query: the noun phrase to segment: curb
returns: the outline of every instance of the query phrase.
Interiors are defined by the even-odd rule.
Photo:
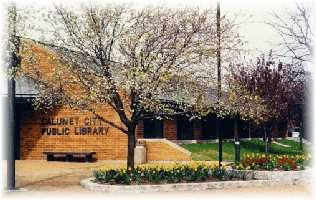
[[[294,171],[294,173],[288,172],[277,172],[278,177],[273,176],[277,173],[271,172],[273,173],[265,172],[258,177],[266,179],[268,180],[260,180],[238,181],[222,181],[212,182],[190,183],[171,184],[151,185],[117,185],[101,184],[94,182],[95,178],[91,178],[83,180],[80,183],[83,187],[93,191],[97,191],[109,193],[114,192],[140,193],[153,192],[162,192],[185,191],[203,191],[216,189],[231,188],[261,187],[269,185],[269,186],[280,185],[306,185],[311,183],[311,180],[305,175],[309,175],[309,171],[305,174],[307,170],[302,171]],[[272,175],[266,175],[271,173]]]

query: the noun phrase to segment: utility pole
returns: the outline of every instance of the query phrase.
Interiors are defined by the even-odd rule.
[[[19,49],[20,43],[20,39],[17,35],[16,25],[17,19],[16,7],[15,4],[9,7],[8,13],[10,22],[9,23],[9,44],[10,54],[9,65],[10,71],[8,83],[8,106],[7,110],[8,116],[8,125],[7,134],[8,138],[7,149],[7,190],[15,190],[15,133],[16,129],[15,118],[15,85],[14,72],[16,68],[20,65]]]
[[[14,138],[15,132],[15,81],[12,77],[8,82],[8,111],[7,109],[8,115],[8,138],[7,159],[7,190],[14,190],[15,188],[15,136]]]
[[[217,26],[217,61],[218,79],[218,88],[217,93],[218,91],[217,97],[218,95],[218,101],[220,100],[221,96],[221,42],[220,23],[220,0],[218,0],[217,3],[217,10],[216,14]],[[216,123],[216,130],[219,141],[218,147],[219,153],[219,167],[223,166],[222,165],[222,153],[223,147],[222,140],[221,123],[219,118],[217,118]]]

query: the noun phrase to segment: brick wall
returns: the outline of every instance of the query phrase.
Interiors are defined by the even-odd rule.
[[[167,119],[165,119],[163,123],[163,134],[164,138],[171,140],[176,140],[177,138],[177,125],[175,120]]]
[[[98,115],[116,125],[112,126],[96,117],[92,112],[70,108],[66,106],[56,109],[51,114],[43,114],[33,111],[32,116],[22,120],[20,134],[20,145],[21,159],[45,159],[44,152],[47,151],[92,151],[96,152],[97,159],[104,160],[127,160],[127,136],[121,129],[126,129],[120,120],[113,108],[108,105],[90,104],[90,108],[94,110]],[[65,63],[61,63],[58,57],[55,53],[44,46],[31,41],[23,41],[22,51],[21,74],[35,80],[40,80],[51,87],[61,86],[66,94],[76,99],[86,92],[86,88],[76,82],[76,75],[69,70]],[[120,92],[121,97],[128,103],[128,97]],[[125,107],[129,117],[128,107]]]
[[[20,131],[20,136],[21,140],[20,145],[21,159],[30,159],[37,160],[45,158],[44,151],[73,151],[77,152],[86,151],[91,151],[96,152],[97,159],[104,160],[126,160],[127,156],[127,135],[120,130],[109,125],[95,118],[93,114],[88,112],[89,111],[76,110],[64,107],[54,112],[54,114],[40,114],[33,111],[32,118],[24,119],[22,122],[22,127]],[[112,119],[114,123],[118,124],[116,113],[109,108],[104,108],[103,110],[99,109],[100,112],[104,113],[105,118]]]

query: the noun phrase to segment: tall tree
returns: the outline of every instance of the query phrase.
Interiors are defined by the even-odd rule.
[[[212,81],[209,77],[196,76],[193,69],[204,68],[211,57],[215,57],[216,45],[216,25],[214,17],[209,10],[203,11],[196,9],[177,10],[173,9],[155,9],[129,10],[121,8],[85,8],[80,14],[64,8],[57,8],[58,22],[64,26],[63,32],[59,29],[56,33],[60,47],[54,47],[62,63],[56,64],[59,66],[53,79],[45,81],[35,73],[29,74],[41,87],[41,96],[37,98],[40,105],[54,103],[67,104],[91,111],[98,115],[93,106],[95,103],[106,104],[112,107],[118,115],[123,127],[106,121],[115,127],[119,128],[128,135],[128,168],[134,168],[135,129],[138,121],[142,119],[142,109],[173,114],[187,112],[204,114],[206,109],[210,104],[207,92]],[[82,91],[77,95],[70,95],[65,88],[73,83],[78,83]],[[27,55],[27,65],[37,66],[37,62],[32,62],[32,55]],[[170,101],[177,103],[181,109],[175,110]],[[229,36],[229,26],[221,31]]]
[[[260,116],[265,118],[265,120],[260,122],[271,122],[274,124],[283,125],[283,127],[279,126],[279,129],[287,129],[284,125],[290,120],[303,121],[303,109],[305,94],[305,73],[302,65],[298,64],[284,64],[280,62],[278,63],[274,62],[270,53],[269,59],[265,59],[264,57],[258,58],[256,66],[247,69],[244,67],[236,67],[233,76],[236,84],[241,85],[252,94],[261,98],[264,105],[266,105],[265,115]]]
[[[292,58],[296,61],[303,62],[307,61],[310,62],[312,61],[313,51],[313,41],[314,33],[313,24],[312,5],[308,5],[309,2],[305,2],[305,4],[301,3],[302,4],[296,3],[296,9],[288,11],[285,15],[281,15],[274,12],[271,20],[266,23],[270,25],[278,32],[282,39],[281,45],[282,45],[284,51],[279,55]]]

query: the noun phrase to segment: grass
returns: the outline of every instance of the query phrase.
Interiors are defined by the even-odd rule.
[[[192,159],[198,161],[214,161],[218,160],[218,143],[206,143],[202,144],[187,144],[182,146],[192,153]],[[294,155],[304,153],[300,150],[300,146],[299,142],[289,140],[285,139],[281,139],[276,142],[284,145],[288,145],[289,147],[284,146],[277,144],[271,144],[269,152],[271,154],[277,154],[282,155],[286,154],[290,155]],[[255,139],[248,141],[240,141],[240,146],[241,158],[246,153],[265,153],[265,144],[262,140]],[[223,141],[223,161],[234,161],[235,157],[235,146],[234,142],[228,141]],[[306,149],[306,145],[304,145],[304,149]]]

